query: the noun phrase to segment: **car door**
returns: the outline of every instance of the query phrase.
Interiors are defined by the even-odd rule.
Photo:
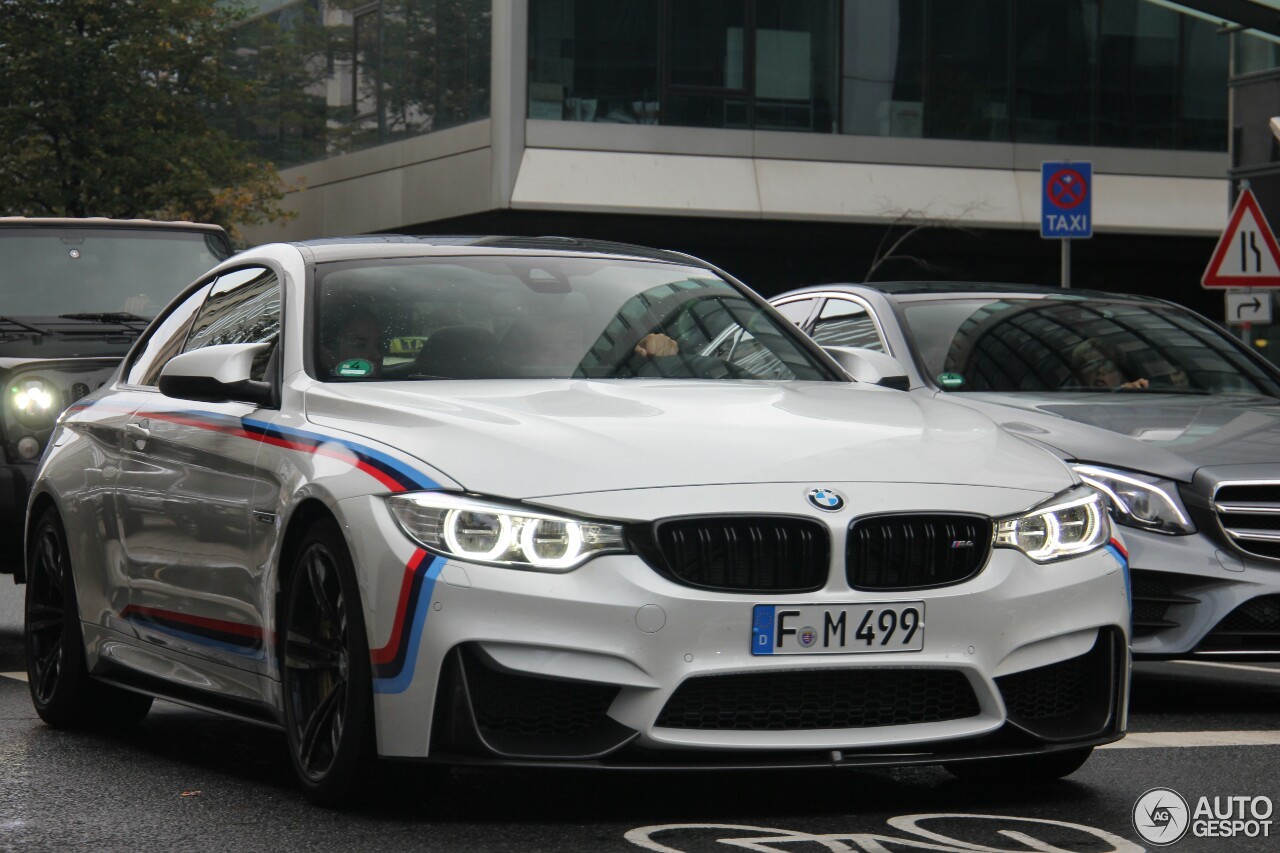
[[[125,459],[116,488],[123,529],[123,549],[130,590],[127,618],[144,641],[242,669],[265,672],[267,609],[261,589],[261,568],[253,558],[255,461],[261,444],[244,428],[243,420],[271,416],[254,404],[237,402],[197,402],[166,397],[151,383],[138,388],[139,403],[125,427]],[[227,272],[209,284],[204,302],[193,317],[180,351],[185,353],[208,345],[235,343],[278,343],[280,331],[281,288],[278,274],[261,266]],[[254,362],[254,379],[268,379],[270,350]],[[158,383],[159,368],[139,381]]]

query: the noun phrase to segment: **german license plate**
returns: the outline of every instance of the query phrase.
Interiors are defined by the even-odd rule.
[[[756,605],[753,611],[752,654],[757,655],[784,654],[837,654],[920,651],[924,648],[925,608],[922,601],[825,605]]]

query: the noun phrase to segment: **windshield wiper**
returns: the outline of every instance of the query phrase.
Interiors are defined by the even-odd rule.
[[[151,319],[127,312],[83,312],[57,315],[62,319],[80,320],[87,321],[124,323],[133,322],[149,323]]]
[[[48,335],[48,331],[7,316],[0,316],[0,323],[5,323],[10,324],[17,329],[41,335]]]
[[[1211,396],[1216,392],[1200,389],[1162,387],[1132,388],[1121,387],[1113,390],[1117,393],[1130,394],[1161,395]]]

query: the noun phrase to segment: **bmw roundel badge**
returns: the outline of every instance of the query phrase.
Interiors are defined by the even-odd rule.
[[[845,498],[838,492],[829,488],[815,488],[808,491],[807,498],[810,503],[817,508],[826,511],[837,511],[843,508],[845,504]]]

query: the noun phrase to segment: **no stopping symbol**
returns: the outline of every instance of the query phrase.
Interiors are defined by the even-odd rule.
[[[1062,210],[1070,210],[1080,205],[1086,198],[1088,194],[1088,182],[1079,172],[1073,169],[1062,169],[1051,176],[1046,186],[1046,192],[1055,205]]]

